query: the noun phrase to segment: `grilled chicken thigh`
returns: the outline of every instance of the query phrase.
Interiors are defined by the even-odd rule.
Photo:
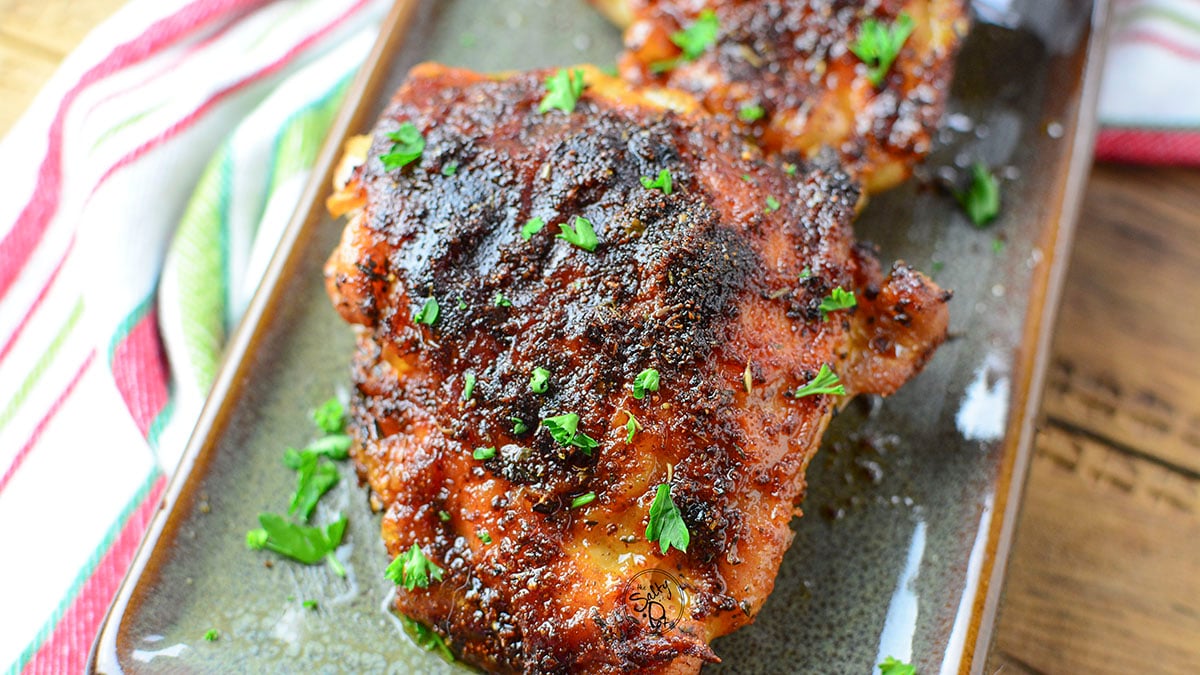
[[[902,264],[885,277],[871,252],[853,241],[850,223],[860,196],[856,185],[835,166],[814,162],[791,172],[773,164],[679,93],[633,89],[588,67],[577,69],[587,85],[572,112],[539,108],[554,70],[490,77],[427,63],[414,69],[377,124],[369,153],[330,204],[350,221],[326,268],[328,292],[341,315],[359,328],[352,407],[353,458],[383,516],[383,536],[390,555],[418,555],[442,570],[423,587],[397,588],[396,610],[433,630],[459,658],[493,672],[688,673],[717,658],[708,643],[752,621],[771,591],[805,487],[805,471],[840,396],[791,394],[831,368],[848,392],[891,393],[922,366],[945,336],[948,294]],[[669,575],[676,616],[656,621],[639,614],[629,588],[636,575],[651,569]],[[690,538],[683,546],[648,540],[647,527],[663,484]],[[388,170],[378,157],[393,152],[406,122],[422,134],[424,149],[409,165]],[[564,434],[563,415],[578,415],[577,427]],[[658,385],[640,376],[652,368]]]
[[[811,156],[824,147],[834,148],[851,174],[861,180],[871,193],[899,184],[931,149],[931,137],[943,112],[958,46],[967,28],[965,0],[593,0],[619,24],[626,27],[626,52],[621,61],[621,75],[632,82],[673,87],[693,93],[710,112],[726,116],[739,131],[755,139],[768,152],[796,152]],[[894,31],[906,21],[911,18],[912,31],[879,84],[872,82],[871,69],[853,50],[870,22]],[[705,21],[717,26],[714,40],[705,47],[703,29],[687,40],[678,34]],[[703,51],[691,59],[680,46],[690,44]],[[713,20],[700,20],[706,9],[713,12]]]

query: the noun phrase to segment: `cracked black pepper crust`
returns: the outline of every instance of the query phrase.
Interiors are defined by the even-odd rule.
[[[416,543],[445,571],[444,581],[412,592],[398,591],[398,610],[432,626],[465,661],[499,672],[693,672],[715,656],[707,643],[751,621],[768,594],[792,533],[787,526],[804,491],[804,471],[836,402],[826,395],[794,400],[784,394],[811,379],[823,363],[850,366],[856,313],[875,316],[869,304],[822,321],[817,306],[833,287],[888,289],[873,258],[854,246],[849,223],[860,195],[841,171],[814,163],[790,175],[735,138],[726,126],[696,114],[689,99],[636,91],[587,68],[588,87],[573,114],[536,111],[549,70],[492,78],[429,64],[416,67],[376,126],[369,156],[345,189],[360,204],[326,270],[331,297],[346,319],[361,326],[352,405],[353,458],[384,515],[384,539],[392,556]],[[668,569],[689,592],[683,621],[658,634],[625,610],[624,585],[637,571]],[[654,488],[667,480],[692,536],[688,551],[663,553],[643,536]],[[407,121],[418,126],[427,144],[421,160],[387,172],[375,157],[391,148],[385,135]],[[579,429],[600,444],[592,453],[556,443],[538,421],[565,412],[580,415]],[[555,237],[561,223],[589,219],[600,242],[591,253]],[[651,366],[661,372],[661,389],[639,401],[631,396],[633,378]],[[412,317],[431,296],[440,304],[434,325],[415,324]],[[664,168],[673,176],[670,196],[641,184]],[[528,379],[536,366],[552,372],[547,393],[533,394]],[[536,216],[547,225],[526,242],[521,226]],[[592,491],[598,497],[582,508],[569,509],[572,498]],[[471,400],[462,400],[466,373],[478,377]],[[497,447],[494,459],[473,460],[476,447]],[[630,443],[625,426],[631,413],[642,427]],[[495,304],[499,292],[512,306]]]

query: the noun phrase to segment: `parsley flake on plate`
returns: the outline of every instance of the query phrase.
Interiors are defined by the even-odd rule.
[[[443,166],[441,170],[442,175],[449,177],[453,176],[457,173],[459,166],[457,162],[452,161]]]
[[[914,666],[893,658],[895,657],[888,656],[882,663],[878,664],[882,675],[915,675],[916,671]]]
[[[513,424],[512,433],[515,435],[523,434],[529,430],[529,425],[521,419],[517,417],[510,417],[509,419]]]
[[[389,152],[378,157],[381,162],[388,171],[399,169],[420,158],[425,148],[426,143],[418,128],[411,122],[403,122],[396,131],[387,133],[386,137],[393,142]]]
[[[431,581],[441,581],[443,577],[443,569],[428,559],[417,544],[413,543],[410,549],[401,553],[389,564],[385,571],[385,577],[391,580],[398,586],[404,586],[406,590],[411,591],[417,587],[427,588]]]
[[[502,291],[497,291],[497,292],[493,300],[493,305],[503,307],[512,307],[512,302],[504,295]]]
[[[661,169],[656,178],[652,179],[647,176],[641,176],[640,181],[644,188],[649,189],[658,189],[662,191],[664,195],[671,195],[673,190],[671,173],[666,169]]]
[[[857,305],[856,297],[851,293],[843,289],[839,286],[834,288],[830,295],[823,298],[819,306],[819,310],[823,321],[827,321],[829,313],[837,310],[853,308]]]
[[[331,397],[312,413],[312,418],[317,427],[326,434],[335,434],[340,433],[344,430],[345,420],[345,409],[342,403],[335,397]]]
[[[816,376],[813,380],[796,390],[793,394],[794,398],[799,398],[821,394],[845,396],[846,392],[844,386],[840,382],[837,374],[832,371],[827,364],[822,364]]]
[[[564,223],[560,225],[560,232],[556,237],[590,252],[595,250],[598,241],[591,222],[585,218],[576,216],[573,227]]]
[[[325,459],[323,454],[309,450],[298,452],[289,448],[285,453],[284,462],[297,472],[296,490],[292,493],[288,511],[289,515],[297,516],[301,520],[307,522],[321,497],[339,482],[340,476],[335,465]]]
[[[538,108],[538,113],[543,114],[552,109],[557,109],[569,114],[573,111],[586,86],[583,69],[569,70],[560,68],[555,74],[549,77],[545,83],[546,94],[540,102]]]
[[[482,530],[477,533],[478,538],[485,544],[489,544],[493,543],[493,540],[489,533],[485,530]]]
[[[913,31],[915,25],[913,19],[906,13],[901,13],[895,22],[890,26],[873,18],[869,18],[863,22],[858,39],[849,48],[868,68],[868,78],[874,86],[879,87],[883,82],[903,46]]]
[[[773,196],[769,195],[766,199],[766,211],[771,212],[778,211],[781,206],[780,202]]]
[[[661,552],[665,554],[671,546],[686,553],[690,540],[690,534],[679,510],[670,495],[670,484],[663,483],[658,486],[656,494],[650,508],[649,519],[645,534],[648,541],[659,543]]]
[[[473,452],[473,458],[476,460],[485,461],[494,458],[496,454],[496,449],[493,445],[492,447],[484,447],[476,448]]]
[[[462,397],[463,401],[468,401],[472,398],[477,379],[475,373],[467,372],[464,376],[464,385]]]
[[[975,225],[982,227],[995,219],[999,212],[1000,202],[999,184],[996,178],[984,164],[977,162],[972,166],[972,181],[968,189],[955,195],[960,205]]]
[[[581,507],[591,503],[595,500],[597,496],[595,492],[590,492],[579,496],[578,496],[573,499],[570,506],[572,509]]]
[[[276,514],[268,513],[259,513],[259,519],[262,529],[249,531],[246,538],[247,546],[253,549],[266,549],[305,564],[316,564],[326,560],[339,576],[345,576],[345,570],[334,554],[344,535],[347,520],[344,516],[324,527],[309,527],[295,524]]]
[[[352,444],[352,440],[350,436],[344,433],[338,433],[324,436],[311,443],[303,450],[325,456],[335,460],[342,460],[348,458],[348,452]],[[289,464],[292,469],[296,467]],[[285,452],[285,464],[287,461]]]
[[[659,390],[660,380],[660,376],[658,370],[651,368],[644,370],[635,377],[633,384],[633,394],[634,398],[640,400],[645,398],[647,392],[655,392]]]
[[[218,640],[220,635],[218,630],[214,629],[208,629],[203,636],[204,641],[213,642]]]

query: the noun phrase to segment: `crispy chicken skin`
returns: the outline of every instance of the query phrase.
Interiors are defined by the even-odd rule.
[[[863,182],[868,192],[877,192],[899,184],[931,149],[932,135],[943,112],[958,47],[968,24],[964,0],[594,0],[595,4],[626,29],[620,72],[630,82],[675,87],[695,94],[711,112],[726,116],[738,131],[754,139],[768,152],[796,152],[810,157],[826,145],[837,151],[848,171]],[[914,20],[914,29],[882,85],[877,87],[869,80],[867,68],[851,50],[866,20],[872,18],[890,25],[904,12]],[[658,74],[654,65],[667,63],[681,54],[670,36],[692,24],[704,9],[714,9],[720,25],[716,44],[694,61],[683,61]],[[742,120],[738,113],[746,106],[760,106],[765,114],[758,120]]]
[[[693,673],[717,658],[708,643],[752,621],[771,591],[805,487],[805,471],[838,400],[824,394],[797,399],[787,395],[829,363],[852,391],[889,393],[917,371],[945,336],[947,293],[901,264],[885,279],[871,251],[854,243],[850,226],[859,191],[841,171],[814,162],[789,176],[680,94],[636,90],[585,67],[588,86],[573,113],[536,111],[551,70],[492,77],[427,63],[414,68],[375,128],[368,157],[330,203],[350,221],[326,268],[327,288],[340,314],[359,328],[352,403],[353,459],[383,517],[383,539],[393,557],[415,545],[445,573],[426,588],[397,589],[396,610],[433,628],[461,659],[492,672],[565,673]],[[627,582],[649,568],[668,571],[687,590],[682,619],[665,630],[642,621],[628,609]],[[692,537],[686,553],[646,541],[648,514],[657,486],[666,482]],[[427,142],[421,159],[389,172],[376,157],[392,146],[386,135],[405,121],[417,125]],[[599,442],[592,453],[558,444],[538,421],[570,412],[580,416],[579,430]],[[554,236],[578,215],[593,223],[599,244],[590,252]],[[854,290],[859,306],[822,317],[817,305],[836,286]],[[638,401],[630,385],[646,367],[660,371],[661,388]],[[441,312],[433,325],[413,321],[428,298],[436,298]],[[641,184],[664,168],[672,175],[672,194]],[[538,366],[552,373],[546,393],[533,393],[529,377]],[[521,227],[536,216],[547,226],[526,240]],[[630,442],[625,428],[631,412],[642,426]],[[571,509],[573,498],[595,492],[594,502]],[[496,448],[492,459],[474,459],[475,448]],[[478,378],[469,400],[463,400],[469,373]]]

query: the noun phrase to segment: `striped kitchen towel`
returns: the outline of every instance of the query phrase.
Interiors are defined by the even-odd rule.
[[[0,662],[7,672],[71,673],[82,670],[92,640],[188,436],[216,367],[225,337],[247,302],[289,216],[347,84],[372,44],[388,0],[134,0],[96,31],[70,56],[0,147],[0,404],[0,527],[6,552],[0,583]]]
[[[1099,109],[1102,127],[1097,142],[1096,157],[1101,160],[1154,164],[1200,165],[1200,0],[1113,0],[1109,44]]]

